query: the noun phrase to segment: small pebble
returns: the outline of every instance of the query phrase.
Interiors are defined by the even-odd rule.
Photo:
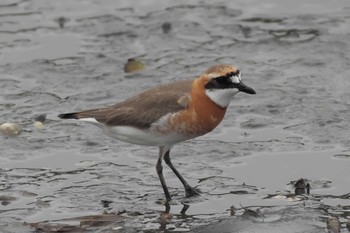
[[[337,217],[333,217],[327,220],[327,228],[329,232],[330,233],[340,233],[341,227],[341,225],[339,219]]]
[[[0,132],[4,133],[5,134],[10,136],[14,136],[18,135],[22,132],[22,128],[17,124],[16,123],[12,123],[6,122],[8,123],[4,123],[0,125]]]
[[[294,185],[295,191],[295,195],[299,195],[308,194],[309,196],[310,192],[310,185],[307,181],[307,180],[302,178],[298,180],[297,180]]]
[[[124,67],[124,71],[125,73],[129,73],[139,71],[141,71],[145,69],[145,65],[141,62],[135,59],[131,58],[129,58],[127,63],[126,63]]]
[[[34,123],[34,127],[38,129],[42,129],[43,127],[43,123],[39,121],[35,121]]]
[[[40,121],[38,122],[44,123],[46,120],[46,114],[41,114],[37,116],[33,119],[36,121]]]
[[[34,121],[35,120],[33,124],[35,128],[40,129],[42,129],[44,125],[43,123],[46,121],[46,114],[39,114],[41,115],[36,115],[38,116],[34,117]]]
[[[230,209],[230,216],[234,216],[237,210],[234,206],[231,206]]]
[[[162,24],[162,29],[164,34],[167,34],[171,31],[172,27],[171,23],[167,22],[166,22]]]
[[[63,29],[67,21],[68,23],[69,19],[64,17],[60,17],[54,20],[58,23],[58,24],[61,29]]]

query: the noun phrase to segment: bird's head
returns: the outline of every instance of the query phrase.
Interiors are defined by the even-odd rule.
[[[233,96],[239,92],[244,92],[250,94],[256,94],[254,89],[244,84],[241,80],[241,72],[235,67],[230,65],[223,64],[210,67],[202,76],[206,81],[204,85],[205,93],[210,99],[222,108],[226,108],[229,104]]]

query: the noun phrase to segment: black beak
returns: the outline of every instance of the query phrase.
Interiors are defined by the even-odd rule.
[[[236,86],[240,92],[244,92],[250,94],[256,94],[255,90],[252,88],[245,85],[245,84],[241,82],[238,84],[236,84]]]

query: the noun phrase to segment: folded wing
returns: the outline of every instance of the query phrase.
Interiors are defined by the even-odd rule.
[[[98,122],[103,123],[109,126],[116,126],[120,125],[137,127],[142,129],[147,128],[153,123],[166,114],[176,112],[182,109],[185,109],[187,105],[183,102],[190,99],[188,98],[192,85],[193,80],[185,80],[157,87],[158,88],[151,89],[125,101],[106,108],[95,109],[73,113],[60,114],[58,117],[65,119],[76,119],[93,118]]]

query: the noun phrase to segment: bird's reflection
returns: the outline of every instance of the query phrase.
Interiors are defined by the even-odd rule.
[[[159,230],[163,231],[164,232],[168,232],[166,228],[169,223],[171,223],[171,219],[173,218],[173,214],[171,212],[170,214],[171,207],[168,202],[167,204],[164,204],[165,208],[165,211],[160,214],[160,225]],[[183,206],[180,212],[181,218],[187,218],[187,216],[186,212],[190,207],[190,205],[185,203],[181,203]]]

